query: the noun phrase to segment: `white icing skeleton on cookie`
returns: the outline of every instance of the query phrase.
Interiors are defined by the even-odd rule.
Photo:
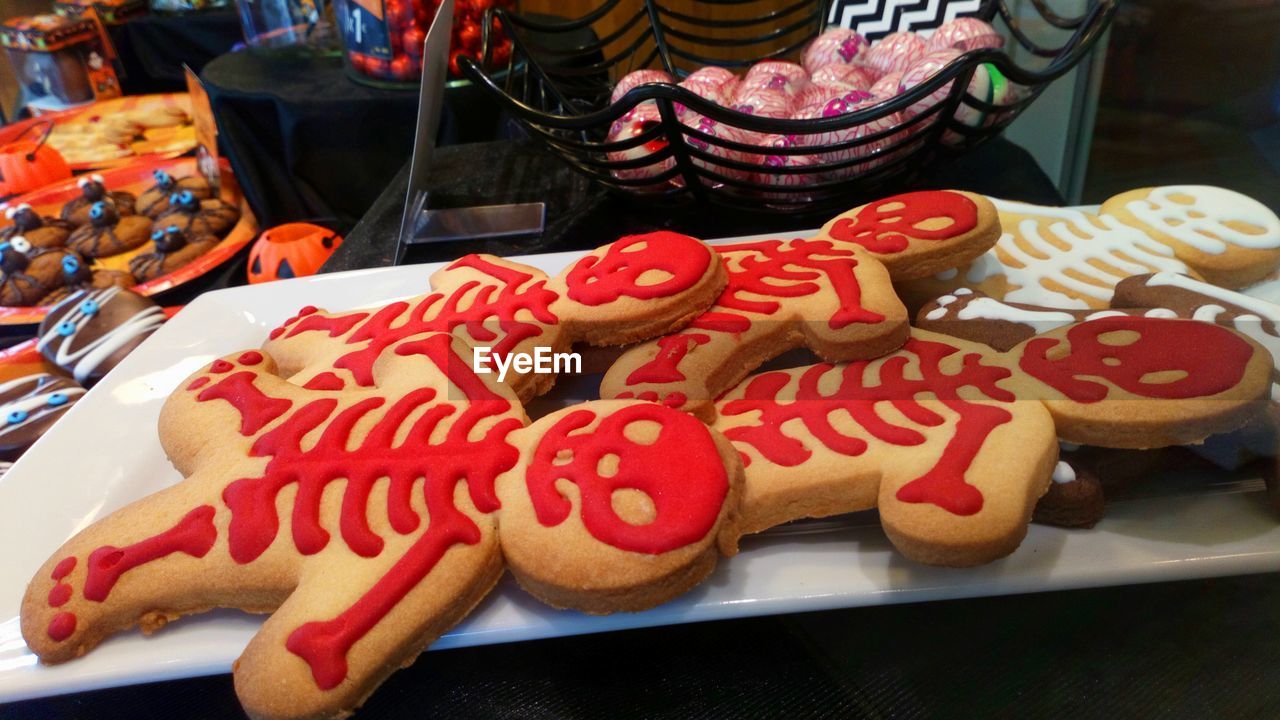
[[[1141,221],[1202,252],[1215,255],[1225,253],[1229,244],[1252,249],[1273,249],[1280,245],[1280,221],[1266,206],[1252,198],[1217,187],[1197,186],[1168,186],[1157,188],[1145,199],[1128,202],[1124,207]],[[1244,223],[1259,229],[1256,233],[1243,232],[1226,225],[1231,221]],[[1178,198],[1188,198],[1192,202],[1184,202]]]

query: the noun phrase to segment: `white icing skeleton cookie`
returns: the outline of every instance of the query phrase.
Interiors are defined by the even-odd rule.
[[[1242,287],[1273,273],[1280,261],[1280,219],[1255,200],[1231,191],[1203,186],[1174,186],[1131,191],[1106,201],[1097,215],[1073,209],[1043,207],[996,199],[1004,233],[993,249],[972,264],[900,286],[911,305],[966,285],[1007,302],[1067,309],[1108,308],[1115,284],[1127,276],[1159,272],[1179,273],[1208,279],[1220,285]]]

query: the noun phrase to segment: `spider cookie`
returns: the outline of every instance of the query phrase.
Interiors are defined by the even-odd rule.
[[[96,203],[103,202],[114,207],[117,216],[129,216],[135,214],[135,195],[124,191],[111,191],[106,188],[102,176],[97,174],[81,178],[77,183],[82,195],[66,203],[61,210],[61,219],[77,227],[87,224],[91,221],[91,209]]]
[[[136,207],[138,213],[154,220],[169,210],[171,196],[186,191],[199,201],[213,197],[212,187],[206,179],[198,175],[194,175],[181,178],[175,178],[165,170],[159,169],[152,172],[155,183],[138,196]]]
[[[895,282],[925,277],[969,263],[989,250],[1001,235],[1000,223],[995,206],[985,196],[959,191],[923,191],[902,194],[872,202],[838,216],[824,225],[817,238],[860,245],[885,266]]]
[[[130,259],[129,269],[139,282],[146,282],[174,271],[188,264],[218,245],[219,239],[211,235],[199,236],[188,238],[187,234],[176,226],[154,231],[151,236],[154,246],[154,252],[140,254]]]
[[[67,243],[69,247],[87,258],[100,258],[122,253],[144,245],[150,235],[151,221],[145,217],[136,215],[119,216],[115,205],[101,201],[94,204],[89,211],[89,223],[77,228],[69,237]]]
[[[1175,186],[1130,192],[1108,201],[1097,215],[1073,209],[1044,207],[994,199],[1004,232],[993,249],[966,267],[943,271],[933,277],[900,284],[904,296],[912,305],[966,286],[1007,302],[1070,309],[1107,309],[1116,283],[1128,276],[1159,272],[1184,274],[1232,287],[1242,287],[1268,275],[1280,265],[1280,219],[1255,200],[1227,190],[1202,186]]]
[[[900,347],[908,339],[908,317],[891,284],[895,271],[913,277],[915,261],[933,268],[958,252],[969,253],[994,239],[988,207],[964,192],[941,191],[894,196],[866,206],[827,225],[824,238],[756,241],[715,247],[729,274],[728,284],[713,306],[678,332],[627,350],[606,374],[601,386],[602,397],[636,398],[656,401],[707,417],[712,400],[764,362],[794,348],[806,347],[829,361],[877,357]]]
[[[1112,216],[1126,224],[1141,230],[1172,249],[1175,255],[1206,280],[1216,285],[1234,288],[1244,287],[1264,279],[1280,265],[1280,218],[1263,204],[1245,195],[1221,188],[1197,185],[1153,187],[1132,190],[1111,198],[1102,204],[1099,215]]]
[[[224,237],[240,219],[240,212],[238,208],[218,198],[200,199],[193,191],[183,190],[172,195],[167,208],[154,218],[154,230],[164,230],[173,225],[193,237],[210,235],[218,237]]]
[[[187,479],[109,515],[72,538],[35,574],[22,604],[21,627],[28,645],[45,662],[63,662],[81,656],[110,634],[137,625],[149,633],[182,615],[224,606],[271,614],[233,667],[236,692],[251,718],[345,718],[396,669],[410,663],[429,643],[465,617],[499,580],[508,561],[521,584],[555,603],[595,612],[649,607],[687,589],[711,571],[718,548],[733,549],[740,464],[724,439],[685,413],[643,402],[592,402],[566,408],[527,428],[524,410],[509,387],[471,371],[465,345],[445,333],[428,333],[384,348],[373,365],[374,382],[337,391],[304,388],[283,379],[269,354],[251,350],[219,359],[182,382],[161,411],[160,437],[166,453]]]
[[[308,306],[272,332],[263,349],[273,356],[293,382],[315,388],[336,389],[349,385],[370,386],[373,362],[386,347],[417,334],[442,331],[454,333],[472,345],[484,347],[493,364],[541,346],[560,353],[578,341],[598,345],[617,345],[640,341],[682,326],[710,304],[725,284],[725,272],[713,251],[696,239],[667,231],[627,237],[595,250],[552,279],[533,267],[486,255],[467,255],[436,272],[429,280],[434,292],[369,311],[327,313]],[[513,367],[505,379],[524,400],[549,390],[555,375],[518,372]]]
[[[13,306],[31,306],[36,304],[45,294],[55,281],[54,277],[42,275],[41,267],[33,268],[31,258],[27,253],[32,249],[23,237],[17,236],[9,241],[0,243],[0,305]]]
[[[59,219],[42,217],[28,204],[24,203],[5,210],[5,217],[13,223],[0,231],[0,241],[9,241],[18,236],[23,236],[34,248],[50,248],[64,245],[74,226],[67,222]]]
[[[717,400],[713,425],[741,451],[746,470],[742,510],[744,532],[756,532],[794,519],[878,508],[887,535],[905,556],[924,563],[961,566],[991,561],[1012,552],[1023,538],[1037,500],[1046,492],[1058,460],[1059,439],[1113,447],[1149,448],[1192,442],[1241,426],[1257,413],[1268,393],[1270,361],[1261,347],[1230,329],[1191,321],[1136,317],[1106,317],[1060,328],[1027,341],[1005,354],[983,345],[915,329],[905,347],[880,359],[767,372],[749,378]]]

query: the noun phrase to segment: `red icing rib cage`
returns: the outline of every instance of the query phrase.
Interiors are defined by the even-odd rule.
[[[370,387],[333,391],[299,387],[280,378],[268,356],[254,350],[216,361],[184,383],[166,405],[162,439],[175,464],[192,470],[188,479],[93,524],[56,553],[30,586],[23,610],[23,633],[41,658],[58,661],[74,658],[112,632],[137,622],[154,629],[171,617],[217,605],[261,610],[280,605],[237,665],[237,687],[251,714],[270,717],[350,708],[389,673],[421,650],[420,637],[434,637],[457,621],[492,587],[501,570],[499,481],[507,473],[506,491],[536,504],[542,527],[586,528],[582,541],[618,549],[637,563],[700,543],[711,546],[730,494],[730,475],[707,428],[685,414],[646,403],[587,403],[551,416],[554,427],[523,466],[520,447],[536,444],[519,403],[508,389],[475,376],[461,357],[469,348],[440,332],[391,345],[370,366]],[[612,493],[623,488],[650,496],[658,514],[650,524],[628,525],[609,507]],[[658,427],[657,435],[636,446],[626,438],[634,422]],[[565,478],[579,487],[580,504],[560,494],[555,480]],[[607,477],[600,475],[598,460],[612,453],[618,464]],[[158,518],[171,518],[164,530],[147,534]],[[345,598],[345,607],[334,611],[334,598]]]
[[[309,306],[271,332],[265,347],[294,382],[316,389],[336,390],[347,386],[370,387],[373,363],[387,347],[411,337],[432,332],[450,332],[474,346],[491,347],[495,357],[529,350],[536,345],[560,351],[581,340],[605,344],[634,341],[661,332],[698,309],[695,304],[709,302],[723,274],[715,264],[715,253],[694,238],[670,232],[658,232],[624,238],[589,254],[554,279],[531,267],[485,255],[466,255],[430,278],[435,292],[368,311],[330,314]],[[520,397],[527,398],[543,389],[528,377],[516,377],[512,383]]]
[[[1047,489],[1060,438],[1076,441],[1086,432],[1093,442],[1119,447],[1147,447],[1199,439],[1242,424],[1267,397],[1267,353],[1237,333],[1207,323],[1134,317],[1110,317],[1061,328],[1029,340],[1005,354],[979,344],[915,329],[903,349],[873,361],[815,365],[754,375],[718,400],[714,425],[739,449],[745,463],[744,528],[751,533],[795,518],[878,507],[887,532],[902,551],[915,559],[943,564],[974,564],[1005,555],[1020,543],[1036,500]],[[1133,419],[1150,417],[1199,435],[1152,441],[1152,428]]]

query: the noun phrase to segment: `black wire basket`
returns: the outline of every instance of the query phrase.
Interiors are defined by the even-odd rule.
[[[498,10],[489,16],[484,36],[499,22],[512,39],[512,54],[501,85],[470,58],[460,59],[461,71],[520,123],[527,132],[578,171],[604,186],[651,203],[709,202],[737,208],[783,212],[848,207],[851,201],[891,191],[938,158],[964,151],[1000,133],[1054,80],[1076,66],[1102,35],[1115,12],[1115,0],[1091,0],[1080,17],[1059,17],[1041,0],[1025,3],[1033,12],[1018,18],[1004,0],[949,0],[927,3],[936,11],[923,18],[917,3],[881,2],[871,16],[853,17],[855,3],[839,0],[691,0],[688,13],[667,9],[658,0],[608,0],[590,14],[573,20],[551,20]],[[873,42],[894,31],[932,28],[957,15],[978,17],[994,24],[1006,37],[1006,47],[1027,58],[1025,67],[1001,49],[985,48],[967,51],[911,90],[838,116],[812,119],[773,119],[723,107],[675,84],[638,85],[611,104],[612,84],[631,70],[655,67],[681,79],[701,66],[743,68],[765,58],[792,59],[831,22],[857,30]],[[610,140],[610,128],[642,104],[650,120],[629,137]],[[970,93],[975,73],[985,73],[983,87],[1000,77],[1004,93],[980,98]],[[723,17],[713,21],[697,16],[714,10]]]

